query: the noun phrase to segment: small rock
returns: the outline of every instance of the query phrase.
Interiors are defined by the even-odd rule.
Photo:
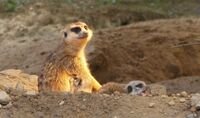
[[[10,101],[7,105],[2,107],[2,108],[6,108],[4,109],[12,107],[12,103]]]
[[[121,97],[117,96],[113,98],[115,99],[116,100],[117,100]]]
[[[33,96],[37,95],[37,92],[35,91],[28,91],[24,93],[24,95]]]
[[[197,114],[193,113],[191,114],[189,114],[185,117],[188,118],[197,118]]]
[[[0,104],[3,105],[7,105],[10,101],[11,99],[9,95],[4,91],[0,91]]]
[[[111,96],[107,94],[102,94],[103,96],[107,97]]]
[[[185,98],[181,98],[178,100],[182,103],[183,103],[187,100]]]
[[[153,96],[157,96],[160,95],[158,96],[164,95],[168,94],[167,93],[166,87],[162,85],[157,84],[153,84],[149,86],[150,92]]]
[[[167,103],[171,106],[174,106],[175,104],[175,102],[173,100]]]
[[[178,97],[174,96],[173,97],[174,100],[178,99]]]
[[[181,94],[181,97],[187,97],[188,95],[186,91],[183,91],[179,94]]]
[[[162,97],[163,99],[169,97],[166,95],[161,95],[161,99]]]
[[[149,108],[151,108],[155,107],[155,103],[150,103],[149,106]]]
[[[171,94],[172,97],[176,97],[176,95],[175,94]]]
[[[190,111],[192,112],[196,112],[196,108],[195,107],[191,107]]]
[[[60,106],[64,104],[66,102],[62,101],[59,103]]]
[[[87,107],[85,105],[81,105],[80,108],[81,110],[85,110]]]
[[[114,93],[115,95],[119,95],[121,93],[119,91],[115,91]]]
[[[191,106],[192,106],[196,108],[196,110],[200,109],[200,94],[198,93],[196,94],[192,94],[191,101]]]
[[[84,101],[86,101],[85,97],[83,100]]]
[[[181,94],[179,93],[177,93],[176,96],[180,97]]]
[[[132,114],[134,114],[134,111],[129,112]]]

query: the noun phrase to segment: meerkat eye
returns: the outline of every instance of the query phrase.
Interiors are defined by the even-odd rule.
[[[67,38],[68,35],[67,32],[64,32],[64,38]]]
[[[131,93],[133,90],[134,89],[130,86],[127,87],[128,93]]]
[[[85,25],[84,27],[87,31],[88,30],[88,26]]]
[[[82,30],[81,29],[80,27],[73,27],[75,28],[71,28],[71,31],[77,34],[78,33]]]

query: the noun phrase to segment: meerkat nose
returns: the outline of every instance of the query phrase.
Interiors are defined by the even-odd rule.
[[[83,32],[83,36],[86,37],[88,36],[88,33],[87,32]]]
[[[88,33],[86,32],[82,32],[79,34],[80,38],[87,38],[88,37]]]

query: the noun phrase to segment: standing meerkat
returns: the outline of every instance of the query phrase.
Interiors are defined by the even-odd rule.
[[[66,26],[62,32],[62,42],[60,46],[50,55],[49,55],[42,71],[42,73],[38,79],[38,86],[39,92],[46,91],[65,92],[69,92],[74,93],[78,91],[82,91],[91,93],[92,92],[98,91],[102,87],[101,86],[97,80],[93,77],[88,67],[86,60],[85,54],[84,52],[86,45],[91,38],[93,33],[92,31],[85,23],[81,22],[77,22],[70,24],[66,25]]]

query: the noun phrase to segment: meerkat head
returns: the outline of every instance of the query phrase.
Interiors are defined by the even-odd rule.
[[[72,23],[67,25],[66,26],[62,32],[62,36],[65,43],[73,49],[78,51],[82,48],[85,47],[85,46],[87,43],[91,38],[93,34],[92,30],[88,27],[86,23],[80,22],[74,22],[76,23]]]
[[[132,81],[128,83],[125,87],[126,90],[129,94],[134,95],[140,95],[145,96],[145,94],[147,87],[145,83],[145,82],[137,80],[138,81]]]

